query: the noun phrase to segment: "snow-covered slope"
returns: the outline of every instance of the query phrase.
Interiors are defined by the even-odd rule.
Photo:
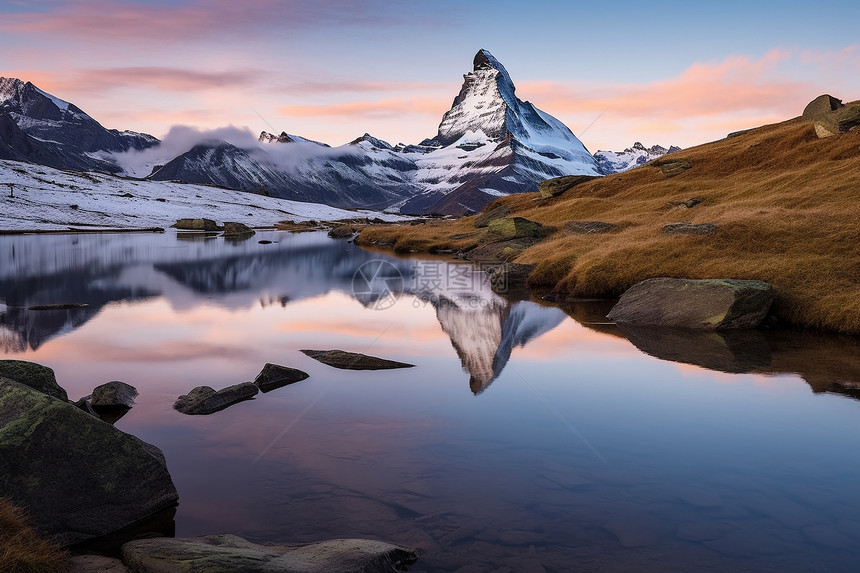
[[[206,217],[218,221],[236,221],[252,226],[268,226],[284,220],[335,220],[358,217],[362,212],[348,211],[324,205],[273,198],[209,186],[130,179],[104,174],[73,172],[0,159],[0,230],[32,229],[47,230],[90,225],[118,228],[166,227],[180,218]],[[394,215],[383,215],[373,212],[371,216],[391,220],[399,219]]]
[[[368,135],[336,148],[284,132],[277,136],[263,132],[254,146],[242,148],[226,142],[202,143],[175,158],[153,173],[150,178],[161,181],[180,180],[193,183],[208,183],[292,200],[322,203],[345,208],[373,208],[382,210],[415,194],[413,175],[416,168],[413,160],[393,150],[390,145]]]
[[[59,168],[119,172],[119,166],[107,157],[109,153],[148,148],[159,141],[150,135],[126,131],[109,130],[74,105],[41,90],[31,83],[14,78],[0,78],[0,117],[14,124],[20,133],[10,126],[0,130],[0,158],[30,161]]]
[[[673,146],[667,149],[657,144],[647,149],[641,142],[636,142],[632,147],[627,148],[620,152],[604,151],[597,151],[594,155],[601,173],[606,174],[623,172],[639,166],[668,153],[680,151],[681,147]]]
[[[415,155],[418,171],[416,179],[423,193],[404,205],[403,212],[436,212],[452,214],[462,214],[478,210],[498,196],[517,192],[536,191],[538,183],[548,178],[566,175],[599,175],[597,164],[585,147],[565,125],[555,118],[516,97],[514,84],[504,66],[486,50],[481,49],[475,56],[472,71],[464,76],[464,83],[450,110],[444,114],[435,137],[421,143],[432,151]]]

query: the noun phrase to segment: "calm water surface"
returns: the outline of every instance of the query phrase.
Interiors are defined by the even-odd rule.
[[[0,355],[50,365],[73,400],[105,381],[122,380],[139,388],[137,404],[116,426],[162,448],[180,495],[176,536],[234,533],[258,542],[306,542],[335,537],[372,537],[421,549],[416,571],[781,571],[856,571],[860,560],[860,345],[856,339],[786,331],[729,336],[620,329],[601,323],[606,304],[586,303],[561,309],[495,296],[471,267],[438,262],[391,259],[321,235],[264,232],[243,243],[180,234],[0,236]],[[311,378],[209,416],[185,416],[171,409],[176,397],[201,384],[217,388],[253,379],[267,361],[306,370]],[[313,361],[298,350],[338,348],[414,363],[415,369],[374,372],[341,371]],[[61,311],[27,310],[31,305],[86,302],[88,307]]]

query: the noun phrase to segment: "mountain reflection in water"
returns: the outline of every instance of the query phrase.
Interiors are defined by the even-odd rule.
[[[83,326],[110,303],[143,301],[163,296],[178,311],[204,304],[239,310],[276,302],[282,306],[335,291],[351,295],[369,307],[389,283],[373,284],[371,293],[355,292],[356,271],[370,262],[385,261],[388,272],[401,278],[396,296],[415,297],[415,304],[432,304],[443,331],[449,336],[475,395],[484,391],[502,373],[515,347],[524,346],[559,325],[567,315],[602,333],[626,337],[636,348],[654,357],[729,373],[799,374],[815,392],[833,392],[860,399],[860,341],[855,337],[799,330],[778,330],[699,332],[680,329],[607,325],[604,318],[612,303],[602,302],[571,304],[562,310],[528,301],[512,301],[492,291],[486,274],[475,268],[454,287],[443,280],[455,263],[406,260],[364,251],[347,242],[331,240],[321,233],[288,234],[272,232],[265,236],[272,244],[259,244],[263,233],[248,241],[228,242],[211,234],[193,233],[138,235],[86,235],[0,236],[0,303],[0,347],[7,353],[35,350],[49,340]],[[82,304],[81,308],[30,310],[35,305]],[[437,280],[430,281],[421,275],[431,272]]]
[[[605,321],[612,301],[584,302],[557,308],[492,293],[481,269],[445,261],[405,260],[367,252],[319,233],[293,234],[263,231],[248,241],[231,243],[218,236],[134,235],[0,236],[0,355],[50,365],[72,399],[89,394],[98,383],[120,378],[140,390],[135,406],[116,426],[163,449],[180,496],[175,525],[178,537],[234,533],[256,542],[301,543],[336,537],[374,537],[421,549],[417,571],[726,571],[789,572],[854,570],[860,557],[860,497],[855,486],[860,473],[855,437],[860,431],[856,398],[860,350],[856,338],[787,330],[712,333],[619,327]],[[186,416],[171,409],[176,397],[199,385],[222,387],[253,378],[267,361],[308,371],[310,378],[208,416]],[[302,348],[340,348],[417,364],[407,371],[340,371],[306,357]],[[56,304],[87,304],[69,309],[29,310]]]

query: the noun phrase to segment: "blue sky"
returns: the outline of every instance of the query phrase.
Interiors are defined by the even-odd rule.
[[[228,125],[286,132],[341,145],[367,131],[388,141],[412,143],[433,135],[443,112],[449,107],[478,48],[487,48],[506,66],[518,88],[517,94],[565,122],[591,150],[624,148],[634,143],[690,146],[723,137],[727,132],[797,116],[811,98],[826,92],[848,101],[860,99],[860,5],[855,2],[830,2],[820,8],[805,2],[726,2],[706,4],[620,1],[599,3],[483,1],[390,2],[351,0],[249,0],[240,4],[226,0],[180,0],[152,2],[94,0],[0,2],[0,75],[19,77],[72,102],[109,127],[149,132],[161,137],[174,124],[211,128]]]

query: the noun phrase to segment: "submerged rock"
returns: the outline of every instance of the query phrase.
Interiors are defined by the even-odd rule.
[[[241,571],[245,573],[274,573],[280,571],[294,573],[386,573],[405,570],[419,558],[414,550],[378,541],[358,539],[340,539],[297,546],[271,545],[258,545],[233,535],[219,535],[186,539],[162,538],[135,540],[122,546],[122,560],[131,571],[189,573],[198,572]]]
[[[66,392],[56,381],[54,371],[50,368],[33,362],[17,360],[0,360],[0,377],[13,380],[47,395],[68,402],[68,396]]]
[[[324,364],[341,369],[364,370],[372,370],[405,368],[414,367],[413,364],[404,363],[341,350],[307,350],[300,350],[304,354]]]
[[[40,532],[63,547],[110,533],[177,504],[178,495],[167,470],[163,453],[157,448],[100,421],[67,402],[58,400],[12,380],[0,377],[0,492],[28,511],[33,523]]]
[[[179,412],[190,415],[204,415],[211,414],[243,401],[251,399],[260,391],[252,382],[244,382],[216,391],[212,388],[207,386],[201,386],[193,388],[187,395],[181,395],[175,402],[173,406]]]
[[[773,299],[773,289],[769,283],[753,280],[719,279],[694,280],[669,278],[655,278],[639,282],[626,291],[607,317],[617,323],[669,326],[709,330],[720,329],[754,328],[760,325],[766,316]]]
[[[254,380],[254,384],[264,393],[308,378],[309,376],[306,372],[296,369],[267,363]]]

